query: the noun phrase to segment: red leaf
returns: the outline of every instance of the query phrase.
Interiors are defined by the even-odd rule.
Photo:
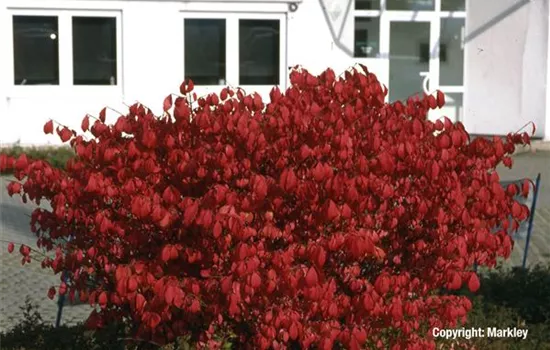
[[[54,296],[55,298],[56,291],[54,287],[50,287],[50,289],[48,291],[48,298],[52,300],[53,300]]]
[[[9,183],[7,187],[8,193],[11,197],[12,196],[15,194],[20,194],[22,189],[22,187],[21,183],[13,181]]]
[[[365,310],[369,311],[373,309],[374,307],[374,301],[371,295],[370,294],[366,294],[363,299],[363,305],[365,309]]]
[[[289,330],[289,335],[292,340],[296,340],[298,336],[298,327],[297,327],[295,322],[293,322],[290,327]]]
[[[171,246],[169,245],[167,245],[162,249],[161,256],[162,261],[167,262],[170,260],[171,254]]]
[[[528,197],[530,190],[531,192],[531,187],[530,185],[531,181],[527,179],[523,181],[522,186],[522,196],[526,198]],[[535,185],[532,186],[535,187]]]
[[[146,303],[146,301],[145,297],[141,294],[137,294],[135,300],[135,307],[138,312],[142,312],[144,307]]]
[[[314,267],[310,267],[305,277],[305,281],[307,286],[310,287],[316,286],[318,283],[318,275],[316,270]]]
[[[225,101],[227,99],[228,95],[228,90],[227,88],[223,88],[220,93],[220,97],[222,101]]]
[[[137,278],[132,276],[128,279],[128,283],[127,288],[129,292],[135,292],[138,288],[138,282]]]
[[[66,127],[61,128],[63,129],[58,129],[57,132],[62,142],[67,142],[73,135],[73,133]]]
[[[21,255],[26,256],[24,257],[29,256],[29,255],[31,251],[30,247],[27,247],[29,246],[23,244],[23,245],[20,246],[20,251]]]
[[[445,104],[445,97],[444,93],[439,90],[437,90],[437,106],[440,108],[444,106]]]
[[[522,209],[521,205],[516,201],[515,200],[512,206],[512,216],[517,219],[521,217]]]
[[[256,272],[252,274],[251,279],[251,283],[252,288],[256,289],[260,287],[261,285],[261,278]]]
[[[190,92],[194,89],[194,84],[192,80],[190,79],[186,82],[188,83],[184,82],[180,85],[180,93],[183,95],[185,95]]]
[[[89,129],[89,116],[86,115],[82,120],[81,124],[81,128],[83,132],[87,132]]]
[[[65,295],[67,290],[67,287],[65,282],[61,282],[58,293],[60,294],[58,295]]]
[[[44,124],[43,128],[43,132],[46,134],[53,134],[53,122],[54,121],[50,120]]]
[[[383,198],[387,199],[393,196],[394,195],[394,191],[391,185],[387,184],[385,185],[384,186],[382,196]]]
[[[324,179],[325,173],[323,165],[319,162],[313,169],[313,176],[316,181],[320,182]]]
[[[443,149],[446,149],[450,148],[451,144],[451,140],[447,134],[442,134],[439,138],[439,147]]]
[[[315,261],[318,267],[321,268],[324,266],[325,262],[326,262],[327,254],[324,248],[320,247],[317,251],[316,257],[316,261]]]
[[[327,208],[326,216],[326,220],[331,221],[337,218],[340,214],[338,209],[335,203],[331,200],[329,200]]]
[[[22,170],[26,169],[29,163],[28,164],[28,159],[25,153],[22,153],[16,160],[14,165],[15,169],[20,170]]]
[[[219,238],[222,232],[222,226],[220,222],[218,221],[217,221],[214,226],[213,230],[213,234],[214,238]]]
[[[173,103],[172,99],[172,95],[168,95],[164,100],[163,104],[163,108],[164,112],[166,112],[171,108]]]
[[[176,291],[174,286],[168,286],[165,291],[164,298],[165,296],[165,300],[168,305],[172,305],[174,301],[176,295]]]
[[[508,196],[513,197],[517,195],[517,191],[518,191],[517,185],[513,184],[509,184],[506,189]]]
[[[190,312],[192,313],[196,313],[200,312],[200,302],[196,299],[194,299],[189,309]]]
[[[403,319],[403,308],[401,302],[394,302],[391,307],[391,313],[392,317],[395,321],[399,321]]]
[[[107,306],[107,302],[108,300],[106,292],[101,292],[98,298],[98,302],[99,306],[103,309]]]
[[[297,183],[297,178],[293,170],[294,169],[285,169],[281,174],[280,180],[280,184],[283,189],[288,192],[290,192],[296,187]]]
[[[431,109],[435,109],[437,106],[437,102],[436,98],[432,95],[428,95],[427,100],[428,98],[428,105]]]
[[[458,272],[454,272],[452,275],[451,281],[449,283],[447,287],[450,290],[457,290],[461,288],[462,284],[462,280],[459,273]]]
[[[105,122],[106,118],[106,108],[104,108],[100,111],[99,116],[99,120],[103,123]]]
[[[187,226],[191,225],[195,219],[198,213],[199,209],[199,205],[198,201],[195,201],[185,209],[184,216],[184,224]]]
[[[471,292],[475,292],[479,290],[480,286],[480,282],[478,277],[476,273],[472,273],[468,281],[468,287]]]
[[[160,324],[161,320],[161,318],[159,314],[151,312],[149,312],[144,314],[144,319],[146,322],[147,326],[151,329],[156,329],[159,324]]]
[[[10,242],[9,244],[8,242],[8,247],[7,249],[9,253],[12,253],[14,250],[14,243]]]
[[[378,293],[382,294],[386,294],[390,289],[390,285],[391,281],[388,275],[381,275],[379,276],[378,276],[375,282],[375,287]]]

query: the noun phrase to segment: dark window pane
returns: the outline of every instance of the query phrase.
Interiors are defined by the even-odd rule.
[[[420,43],[419,46],[419,60],[422,64],[423,63],[429,62],[430,58],[431,58],[432,54],[429,43]],[[447,45],[445,44],[440,44],[439,49],[439,54],[440,62],[443,63],[447,62]]]
[[[355,34],[354,39],[354,57],[376,57],[379,52],[379,35],[380,21],[378,17],[356,17],[354,30]]]
[[[184,65],[185,79],[191,79],[195,84],[204,85],[222,85],[226,83],[226,23],[224,19],[184,19]]]
[[[278,85],[280,80],[280,20],[240,20],[239,25],[239,84],[244,85]]]
[[[465,0],[442,0],[442,2],[441,7],[442,11],[465,11],[466,7]]]
[[[358,10],[379,10],[380,8],[380,0],[355,0],[355,9]]]
[[[13,16],[13,34],[14,56],[14,84],[19,85],[59,85],[59,80],[58,19],[54,16]]]
[[[117,85],[117,50],[116,27],[116,18],[110,17],[72,17],[73,44],[73,81],[74,85]]]
[[[435,8],[434,0],[387,0],[386,5],[387,3],[387,10],[398,10],[419,11],[433,11]]]
[[[440,50],[440,70],[439,81],[440,85],[448,85],[463,86],[464,67],[464,46],[463,35],[465,28],[465,18],[454,18],[446,17],[441,19],[441,32],[440,39],[447,50],[443,56],[443,50]]]

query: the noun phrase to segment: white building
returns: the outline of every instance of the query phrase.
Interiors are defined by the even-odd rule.
[[[537,137],[550,141],[550,66],[549,0],[172,0],[2,0],[0,7],[1,80],[0,91],[0,143],[7,144],[18,141],[24,144],[58,143],[57,138],[43,135],[41,125],[50,118],[77,129],[86,112],[96,115],[103,106],[108,105],[120,110],[137,100],[157,111],[161,108],[163,98],[170,92],[176,92],[184,77],[193,78],[200,93],[220,90],[221,85],[239,86],[266,94],[275,83],[284,89],[288,84],[288,67],[298,64],[317,74],[329,66],[339,73],[358,62],[366,65],[390,89],[389,100],[402,99],[414,93],[439,89],[447,94],[448,105],[441,113],[463,122],[471,134],[504,134],[518,129],[531,120],[537,124]]]

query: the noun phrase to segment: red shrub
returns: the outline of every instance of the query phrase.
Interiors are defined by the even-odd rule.
[[[56,252],[55,259],[45,259],[42,265],[57,272],[68,271],[70,278],[57,289],[72,298],[78,290],[80,298],[100,307],[88,320],[94,326],[125,317],[139,335],[162,343],[187,334],[207,348],[217,347],[214,334],[236,334],[240,343],[259,349],[317,345],[324,350],[338,343],[351,350],[366,346],[422,349],[435,347],[429,329],[451,327],[464,318],[472,305],[466,297],[438,295],[438,289],[479,288],[479,279],[470,267],[474,264],[493,266],[498,256],[509,257],[513,242],[505,232],[510,214],[520,221],[528,217],[528,209],[512,200],[516,187],[502,190],[495,168],[501,161],[509,163],[516,144],[529,143],[528,134],[511,134],[505,139],[471,139],[461,123],[427,120],[427,111],[444,105],[443,94],[389,104],[383,101],[387,92],[374,75],[362,67],[337,78],[331,69],[316,77],[301,68],[290,73],[292,85],[284,95],[276,88],[270,93],[271,101],[266,106],[259,95],[226,89],[195,101],[192,83],[181,85],[182,97],[166,97],[163,117],[156,116],[141,104],[134,105],[112,125],[105,124],[105,109],[91,125],[88,115],[81,124],[95,136],[89,141],[63,125],[55,130],[63,141],[70,141],[77,155],[64,170],[53,169],[47,162],[1,158],[2,167],[14,167],[19,182],[12,183],[8,190],[33,200],[49,199],[53,211],[38,209],[32,214],[31,229],[38,234],[38,246]],[[45,133],[54,133],[51,121],[44,126]],[[490,230],[500,223],[505,227],[494,235]],[[28,258],[27,247],[21,251]]]

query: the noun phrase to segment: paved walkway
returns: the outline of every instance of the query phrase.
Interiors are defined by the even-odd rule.
[[[45,294],[50,286],[59,284],[59,276],[55,276],[50,272],[41,269],[39,263],[33,261],[30,266],[21,267],[17,251],[12,255],[7,254],[6,243],[0,242],[0,332],[14,324],[22,315],[20,308],[28,297],[38,305],[38,309],[42,315],[45,322],[54,322],[57,310],[56,302],[48,299]],[[534,178],[538,172],[542,172],[542,183],[534,223],[534,229],[529,252],[528,264],[550,261],[550,152],[523,153],[514,157],[515,162],[513,170],[505,169],[499,169],[502,180],[512,180],[528,176]],[[29,231],[29,216],[34,206],[23,204],[18,197],[10,198],[5,189],[7,182],[5,178],[0,178],[0,240],[24,243],[34,248],[37,240]],[[90,310],[89,305],[65,306],[63,313],[63,324],[73,324],[86,318]],[[524,242],[518,242],[512,256],[511,264],[520,265],[523,250]]]
[[[10,241],[16,243],[16,250],[18,247],[17,243],[26,244],[31,247],[36,247],[36,237],[30,232],[29,225],[30,220],[29,216],[35,206],[28,204],[23,204],[18,196],[9,197],[5,188],[8,182],[5,178],[0,177],[0,332],[15,324],[23,316],[21,308],[27,298],[36,305],[44,321],[54,323],[57,315],[57,299],[51,300],[47,298],[46,294],[50,286],[58,286],[60,282],[60,275],[55,276],[51,270],[41,269],[40,262],[32,261],[29,265],[21,266],[18,249],[10,255],[7,251],[7,244],[3,241]],[[88,304],[72,306],[72,305],[64,307],[62,320],[64,324],[74,324],[85,319],[92,309]]]
[[[501,166],[497,169],[502,181],[519,179],[527,177],[535,179],[538,173],[541,173],[541,180],[538,199],[534,218],[533,229],[531,241],[529,246],[527,264],[530,265],[550,262],[550,151],[539,151],[535,153],[528,152],[517,155],[513,157],[514,162],[512,170]],[[525,243],[525,241],[517,241],[509,264],[516,266],[521,264]]]

